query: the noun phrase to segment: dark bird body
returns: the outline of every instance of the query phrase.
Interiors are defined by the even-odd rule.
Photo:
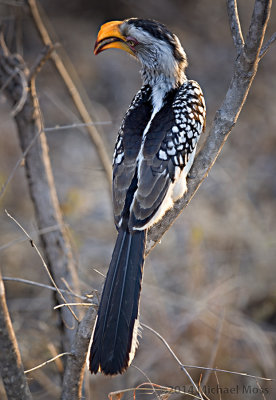
[[[147,229],[160,220],[177,199],[183,196],[186,190],[186,178],[194,159],[197,143],[205,124],[205,105],[201,89],[195,81],[186,80],[185,69],[187,65],[185,53],[180,44],[179,40],[162,25],[154,21],[134,19],[111,22],[102,26],[95,47],[95,54],[110,47],[120,48],[135,56],[141,63],[143,85],[134,98],[124,118],[116,140],[113,163],[113,198],[114,218],[118,231],[118,235],[102,294],[89,357],[89,369],[96,374],[99,370],[108,375],[122,373],[132,361],[138,344],[137,337],[139,330],[139,305]]]

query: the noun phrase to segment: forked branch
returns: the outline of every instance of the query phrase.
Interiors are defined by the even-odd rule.
[[[249,29],[244,46],[239,20],[236,1],[228,0],[229,22],[237,51],[237,58],[235,62],[233,75],[227,92],[224,100],[219,110],[217,111],[205,144],[197,156],[191,170],[187,184],[188,190],[184,196],[180,200],[176,202],[173,208],[166,213],[163,219],[151,228],[148,234],[148,252],[156,245],[178,216],[183,209],[188,205],[203,181],[207,176],[237,120],[248,94],[248,92],[256,74],[261,55],[260,53],[269,18],[272,0],[256,0]]]
[[[227,0],[227,8],[230,26],[231,31],[232,33],[233,41],[236,48],[238,54],[240,54],[243,48],[244,44],[244,40],[242,32],[238,13],[237,2],[236,0]]]

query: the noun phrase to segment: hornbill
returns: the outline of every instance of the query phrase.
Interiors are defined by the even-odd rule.
[[[193,163],[198,140],[205,125],[205,104],[201,88],[197,82],[187,79],[185,72],[187,65],[186,55],[177,36],[172,33],[162,24],[153,20],[131,18],[121,21],[114,21],[103,24],[99,31],[94,50],[95,56],[106,49],[115,48],[124,50],[136,58],[141,64],[142,86],[132,101],[125,115],[116,141],[113,162],[113,201],[114,217],[118,235],[103,290],[91,342],[90,354],[88,359],[90,371],[95,374],[99,371],[107,375],[113,375],[124,372],[132,361],[138,345],[139,323],[139,302],[142,278],[147,230],[163,217],[166,212],[187,191],[186,178]]]

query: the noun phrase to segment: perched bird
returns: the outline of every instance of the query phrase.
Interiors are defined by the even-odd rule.
[[[102,294],[90,349],[89,362],[90,371],[95,374],[99,371],[107,375],[113,375],[124,372],[131,363],[138,345],[137,336],[139,332],[139,305],[147,230],[163,217],[166,212],[187,191],[186,178],[193,163],[198,140],[205,125],[205,103],[199,83],[187,79],[185,72],[187,65],[186,55],[177,37],[162,24],[152,20],[131,18],[123,21],[114,21],[103,24],[99,31],[94,50],[95,56],[106,49],[115,48],[124,50],[136,58],[141,64],[142,87],[135,96],[123,120],[116,142],[113,161],[113,199],[114,217],[118,235]]]

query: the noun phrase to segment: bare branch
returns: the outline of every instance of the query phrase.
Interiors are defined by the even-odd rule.
[[[0,372],[8,399],[21,400],[31,400],[32,398],[23,369],[21,358],[18,347],[8,310],[6,302],[4,286],[0,271],[0,350]]]
[[[39,55],[36,60],[34,64],[30,70],[28,78],[29,83],[34,77],[36,77],[45,63],[51,56],[52,52],[54,51],[57,46],[58,45],[48,45],[44,47]]]
[[[261,59],[267,52],[272,44],[275,42],[276,38],[276,32],[275,32],[268,41],[262,48],[259,54],[259,58]]]
[[[177,362],[181,368],[185,373],[196,390],[202,400],[203,400],[203,398],[200,390],[197,386],[189,373],[186,368],[181,362],[171,348],[167,342],[159,333],[149,326],[142,323],[141,324],[141,325],[156,335],[165,345],[173,357]]]
[[[195,369],[199,369],[209,371],[226,373],[235,375],[242,376],[254,379],[257,379],[270,382],[276,381],[276,379],[271,378],[267,378],[253,375],[243,372],[234,371],[223,369],[207,367],[191,365],[182,364],[186,368]]]
[[[244,41],[239,18],[237,6],[237,0],[227,0],[227,8],[229,19],[231,31],[232,33],[233,41],[237,51],[237,54],[240,54],[242,50],[244,45]]]
[[[178,388],[176,389],[169,387],[159,385],[152,383],[151,388],[152,386],[152,390],[146,387],[142,387],[148,385],[148,383],[143,383],[138,386],[125,389],[117,390],[108,394],[108,399],[111,400],[120,399],[122,395],[127,394],[125,393],[133,392],[131,398],[136,399],[135,394],[138,392],[145,395],[156,393],[158,399],[160,399],[160,396],[155,392],[157,391],[164,392],[159,394],[162,396],[162,399],[169,399],[168,395],[175,394],[173,393],[182,394],[186,396],[186,397],[190,397],[193,399],[201,399],[197,396],[191,393],[183,391]]]
[[[138,367],[133,364],[131,364],[131,367],[134,368],[140,372],[147,380],[152,389],[153,393],[157,396],[155,397],[159,400],[162,400],[158,394],[155,387],[155,383],[154,385],[153,383],[144,371]]]
[[[263,400],[266,400],[266,396],[265,396],[263,391],[258,381],[257,380],[256,378],[256,383],[259,389],[261,394],[262,394]]]
[[[65,304],[60,304],[54,307],[54,310],[58,309],[62,307],[77,306],[89,307],[94,305],[95,305],[97,304],[89,303],[63,303]]]
[[[11,112],[11,116],[14,117],[22,110],[26,102],[28,93],[28,86],[26,77],[23,71],[22,71],[18,68],[16,68],[16,70],[20,78],[21,82],[21,89],[22,87],[21,97],[20,97],[18,102],[15,106]]]
[[[9,281],[22,283],[38,287],[49,289],[49,290],[57,292],[58,291],[65,294],[73,295],[73,296],[83,300],[87,300],[88,298],[85,296],[83,296],[73,293],[70,291],[63,289],[58,288],[37,282],[32,281],[20,278],[8,277],[2,277],[3,281]]]
[[[109,125],[113,122],[109,121],[97,121],[99,122],[83,123],[76,123],[59,126],[52,127],[48,127],[44,128],[44,132],[48,132],[60,130],[64,130],[68,129],[79,128],[96,125]]]
[[[220,385],[218,377],[216,372],[214,372],[216,380],[218,387],[220,387]],[[219,394],[219,400],[222,400],[222,397],[220,391]]]
[[[256,64],[260,61],[256,59],[258,56],[263,42],[264,36],[269,18],[272,2],[272,0],[255,0],[255,3],[250,25],[246,40],[244,49],[245,55],[249,63]]]
[[[147,238],[147,254],[160,240],[181,212],[189,203],[214,164],[224,144],[237,120],[246,99],[253,80],[256,74],[259,60],[259,53],[267,25],[271,4],[271,0],[256,0],[252,18],[244,49],[238,57],[235,63],[233,75],[227,92],[224,100],[220,108],[217,112],[204,146],[197,156],[191,169],[187,183],[188,190],[184,196],[176,202],[173,208],[166,213],[162,220],[157,223],[149,230]]]
[[[30,369],[24,371],[25,374],[29,373],[41,368],[46,365],[66,355],[70,355],[70,353],[68,352],[63,353],[59,354],[52,358],[38,365],[37,366]]]
[[[79,112],[83,120],[87,125],[87,129],[91,139],[94,144],[97,153],[106,175],[109,190],[111,190],[112,178],[112,169],[110,159],[106,151],[106,147],[101,136],[99,134],[92,122],[91,118],[77,88],[64,64],[62,60],[56,51],[52,51],[51,58],[71,95],[75,105]],[[53,46],[52,41],[42,20],[37,5],[36,0],[27,0],[37,29],[42,39],[43,43],[47,46]]]
[[[86,313],[84,317],[80,323],[77,331],[75,337],[72,347],[71,354],[67,360],[63,383],[63,386],[61,400],[79,400],[81,397],[81,392],[85,369],[85,364],[87,356],[89,345],[91,339],[93,326],[95,321],[96,313],[95,307],[91,306]]]

